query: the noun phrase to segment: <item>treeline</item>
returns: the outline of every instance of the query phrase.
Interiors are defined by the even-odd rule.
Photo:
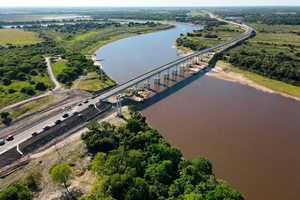
[[[232,19],[233,21],[240,20],[245,23],[257,23],[271,25],[277,25],[281,24],[286,25],[300,25],[300,8],[298,7],[265,7],[247,8],[243,7],[245,8],[234,8],[218,9],[213,11],[214,13],[215,14],[221,17],[225,18],[234,16],[242,17],[240,18]]]
[[[91,16],[95,19],[101,19],[105,20],[112,19],[131,19],[148,20],[169,21],[174,21],[178,18],[180,18],[183,16],[187,16],[186,14],[190,11],[181,9],[172,10],[170,8],[169,10],[163,9],[155,9],[157,10],[149,9],[141,9],[139,10],[126,10],[106,11],[104,10],[99,12],[93,16]]]
[[[92,162],[92,171],[97,175],[97,180],[89,194],[80,198],[82,200],[109,199],[135,199],[148,200],[167,199],[171,200],[180,199],[205,199],[209,200],[222,199],[228,199],[239,200],[246,199],[237,191],[230,188],[226,182],[216,179],[212,172],[212,165],[210,161],[203,157],[199,157],[193,160],[187,159],[183,160],[182,155],[179,149],[170,145],[156,129],[147,125],[145,117],[138,113],[135,106],[129,106],[131,117],[124,126],[117,127],[107,122],[103,122],[99,123],[95,121],[88,126],[89,131],[82,134],[81,138],[88,147],[94,151],[98,151]]]
[[[293,85],[300,86],[300,58],[294,58],[289,56],[282,52],[275,54],[269,54],[264,50],[263,52],[253,51],[248,51],[240,50],[242,51],[226,53],[230,56],[229,61],[233,66],[265,76],[270,78],[288,83]],[[299,53],[295,56],[299,57]]]

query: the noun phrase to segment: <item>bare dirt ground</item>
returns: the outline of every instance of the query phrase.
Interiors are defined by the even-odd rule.
[[[18,181],[22,182],[28,173],[32,172],[36,172],[40,173],[39,189],[34,192],[35,199],[39,200],[60,199],[65,199],[66,193],[64,188],[52,184],[50,179],[49,168],[54,164],[64,162],[71,163],[74,173],[74,179],[70,183],[69,189],[75,196],[86,195],[91,189],[96,178],[91,172],[90,165],[93,155],[94,154],[89,153],[84,144],[80,139],[81,134],[89,130],[84,128],[59,141],[51,147],[30,156],[31,162],[20,170],[15,172],[4,179],[0,179],[0,190],[6,187],[12,183]],[[126,106],[122,107],[123,118],[118,118],[115,112],[99,120],[98,122],[107,121],[116,125],[117,126],[124,125],[129,118],[130,117],[129,112]]]

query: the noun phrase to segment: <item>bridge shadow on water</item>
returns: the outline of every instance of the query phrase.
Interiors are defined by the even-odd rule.
[[[180,71],[180,74],[176,75],[172,75],[169,80],[163,79],[161,79],[161,84],[154,84],[154,88],[150,89],[151,92],[145,100],[145,102],[141,105],[140,109],[143,110],[153,105],[167,97],[187,86],[197,80],[204,76],[207,72],[210,72],[212,68],[214,68],[218,60],[216,53],[209,61],[207,66],[203,68],[202,72],[198,74],[184,74],[184,72]]]

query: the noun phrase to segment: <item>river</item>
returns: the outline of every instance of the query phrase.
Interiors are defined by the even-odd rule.
[[[200,155],[206,157],[213,163],[213,171],[217,178],[226,180],[232,188],[236,189],[251,200],[281,199],[299,199],[300,193],[300,160],[299,156],[300,148],[300,102],[277,95],[262,92],[248,86],[215,78],[201,74],[197,75],[182,74],[173,78],[169,81],[162,81],[160,86],[152,86],[153,91],[145,102],[142,111],[150,125],[157,127],[159,131],[172,146],[176,146],[182,151],[184,158],[193,159]],[[97,57],[106,59],[101,63],[106,73],[120,83],[124,82],[136,76],[181,57],[172,45],[180,33],[190,32],[201,27],[180,24],[176,24],[177,28],[170,30],[122,39],[105,46],[97,52]]]

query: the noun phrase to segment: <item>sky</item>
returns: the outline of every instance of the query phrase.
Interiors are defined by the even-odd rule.
[[[300,6],[300,0],[1,0],[0,7],[41,7],[67,7],[92,7],[90,6],[99,7],[147,7],[149,6],[154,7],[159,6],[157,7],[190,6],[244,6]]]

